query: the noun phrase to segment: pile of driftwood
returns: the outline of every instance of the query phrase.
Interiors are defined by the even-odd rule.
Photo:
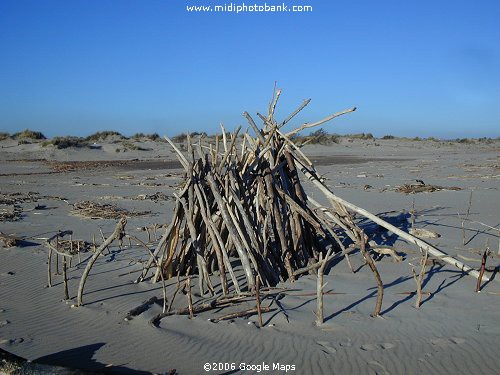
[[[462,190],[462,188],[453,186],[449,187],[445,187],[436,185],[428,185],[422,182],[416,184],[405,184],[396,188],[395,191],[406,194],[413,194],[425,192],[431,192],[447,190],[457,191]]]
[[[133,216],[139,216],[146,215],[150,213],[150,211],[129,211],[118,207],[111,204],[99,204],[94,202],[88,201],[80,201],[73,204],[73,209],[69,212],[74,215],[81,216],[94,219],[118,219],[124,216],[130,217]]]
[[[289,138],[301,130],[321,124],[345,113],[352,112],[354,108],[336,114],[314,124],[308,124],[285,134],[280,130],[299,110],[280,123],[274,120],[274,109],[279,96],[278,91],[266,116],[259,115],[265,125],[260,130],[249,114],[244,114],[257,136],[251,137],[247,132],[240,139],[238,130],[228,135],[223,128],[222,137],[217,137],[214,144],[206,144],[201,137],[195,145],[187,136],[187,155],[183,154],[172,141],[168,139],[186,173],[186,179],[181,191],[175,195],[177,200],[173,217],[154,254],[161,268],[156,270],[156,277],[163,273],[167,277],[197,273],[200,293],[204,294],[218,294],[209,275],[217,270],[222,293],[226,295],[231,287],[238,293],[245,287],[251,290],[255,289],[255,275],[267,286],[274,286],[280,281],[293,280],[308,267],[317,263],[321,254],[330,248],[332,254],[341,252],[347,257],[346,244],[359,241],[359,230],[343,205],[338,204],[331,209],[325,209],[306,196],[297,171],[302,167],[314,173],[313,164]],[[245,282],[238,281],[230,261],[233,256],[238,258],[244,271]],[[145,278],[154,259],[151,259],[140,278]]]
[[[313,123],[307,123],[286,133],[281,129],[310,102],[305,101],[283,121],[277,122],[273,116],[280,94],[279,90],[274,93],[266,116],[258,114],[263,124],[260,129],[248,113],[243,113],[256,135],[252,136],[247,132],[239,137],[240,128],[229,134],[222,126],[222,133],[211,144],[201,137],[195,142],[187,135],[186,155],[167,137],[185,172],[185,181],[175,196],[176,204],[172,218],[154,251],[143,243],[150,255],[137,282],[143,281],[151,275],[154,281],[163,281],[163,316],[168,315],[164,280],[174,277],[187,276],[186,282],[189,296],[191,288],[190,275],[197,275],[199,294],[216,298],[214,303],[224,303],[233,293],[240,296],[250,293],[258,296],[260,287],[269,288],[281,281],[293,281],[302,273],[316,271],[318,282],[317,294],[318,298],[317,323],[322,324],[323,274],[328,263],[334,259],[344,257],[350,268],[349,253],[358,248],[375,277],[379,289],[374,315],[379,315],[382,303],[383,291],[382,281],[370,251],[397,256],[388,249],[379,249],[355,222],[352,213],[363,216],[419,247],[425,255],[429,254],[455,266],[478,278],[478,272],[459,261],[446,255],[426,242],[401,230],[363,209],[334,195],[323,182],[313,164],[292,139],[300,131],[320,125],[346,113],[353,112],[355,108],[339,112]],[[127,236],[124,229],[127,220],[121,219],[114,232],[95,252],[84,271],[78,291],[78,305],[82,304],[83,288],[91,267],[101,252],[116,239],[120,241]],[[323,193],[330,205],[324,206],[305,193],[300,176],[305,176]],[[237,278],[234,259],[245,275],[243,280]],[[193,314],[192,300],[184,311]],[[221,282],[214,286],[216,278]]]
[[[198,273],[200,294],[227,294],[232,286],[238,294],[244,286],[254,291],[256,277],[265,286],[272,286],[283,280],[293,281],[300,274],[316,269],[321,277],[327,263],[337,257],[344,257],[349,265],[349,251],[359,249],[376,277],[379,288],[379,297],[375,314],[379,314],[382,295],[382,282],[369,252],[378,250],[356,224],[350,213],[355,212],[375,222],[416,245],[424,252],[440,258],[477,277],[477,271],[450,257],[423,241],[397,228],[374,215],[334,195],[323,183],[313,164],[292,140],[299,131],[320,125],[346,113],[354,112],[355,108],[344,110],[313,123],[308,123],[286,133],[281,129],[310,102],[305,100],[285,121],[277,122],[273,116],[280,94],[278,89],[271,102],[266,116],[258,114],[263,124],[260,129],[248,113],[243,114],[256,135],[252,136],[247,132],[239,139],[239,128],[230,135],[222,126],[222,136],[216,138],[214,143],[207,143],[201,138],[195,143],[187,136],[187,155],[183,154],[170,139],[166,138],[175,152],[186,173],[185,183],[176,195],[177,203],[170,223],[138,281],[145,280],[152,265],[157,264],[155,278]],[[321,190],[331,204],[326,208],[306,194],[301,182],[299,171]],[[244,285],[237,279],[230,260],[233,256],[239,258],[245,277]],[[217,291],[209,277],[216,270],[222,287]]]

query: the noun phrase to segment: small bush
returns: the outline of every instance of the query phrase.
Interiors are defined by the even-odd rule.
[[[186,141],[187,139],[187,135],[186,133],[182,133],[173,137],[172,136],[172,141],[178,143],[182,143]]]
[[[129,150],[144,151],[148,151],[149,149],[144,148],[137,145],[129,141],[124,141],[121,143],[123,147],[122,151],[124,152]]]
[[[47,138],[43,135],[43,133],[37,131],[33,131],[29,129],[26,129],[21,132],[14,133],[12,136],[13,139],[25,139],[42,140]]]
[[[107,131],[103,131],[94,133],[95,134],[90,135],[85,138],[86,141],[96,141],[103,140],[111,136],[116,136],[120,138],[121,139],[127,139],[122,134],[116,131],[112,131],[108,130]]]
[[[161,139],[161,138],[158,133],[148,134],[140,133],[136,133],[130,138],[137,140],[143,139],[147,139],[153,141],[160,141]]]
[[[10,138],[10,137],[9,133],[4,132],[0,132],[0,141],[6,140],[6,139]]]
[[[438,139],[434,137],[430,137],[426,139],[429,141],[435,142],[439,142],[439,139]]]
[[[297,136],[295,140],[298,144],[313,144],[330,145],[333,143],[339,143],[339,139],[338,135],[334,134],[330,134],[321,128],[311,133],[309,136],[303,137]]]
[[[374,139],[374,137],[372,133],[359,133],[355,134],[349,134],[345,136],[349,138],[366,140]]]
[[[392,135],[386,135],[381,138],[384,140],[391,140],[396,138]]]
[[[89,143],[86,139],[79,137],[75,137],[70,136],[66,137],[55,137],[48,141],[43,142],[42,145],[44,147],[51,145],[55,146],[58,149],[64,149],[73,147],[74,148],[78,148],[89,147]]]
[[[494,139],[486,137],[481,137],[483,138],[479,138],[478,141],[482,143],[490,144],[494,143]]]
[[[27,139],[25,138],[20,139],[18,141],[18,145],[29,144],[33,143],[31,142]]]
[[[474,140],[470,138],[463,138],[459,139],[456,139],[456,142],[464,144],[469,144],[474,143]]]
[[[189,134],[193,137],[199,136],[206,137],[207,137],[207,133],[205,132],[194,132]],[[240,136],[243,135],[244,137],[244,134],[240,134]]]

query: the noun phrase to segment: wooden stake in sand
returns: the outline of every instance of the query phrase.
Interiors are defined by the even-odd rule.
[[[259,327],[263,327],[263,323],[261,307],[260,294],[260,281],[259,276],[256,276],[256,282],[255,280],[256,287],[255,292],[256,290],[256,306],[258,314],[259,323]]]
[[[383,298],[383,284],[380,275],[374,262],[369,252],[366,251],[366,239],[363,231],[361,229],[359,232],[359,242],[360,250],[366,261],[368,265],[373,273],[377,283],[377,299],[375,309],[373,315],[375,317],[379,316],[381,310]]]
[[[324,259],[321,253],[320,258],[320,265],[318,269],[317,278],[317,309],[315,314],[316,316],[316,326],[320,326],[324,323],[323,306],[323,293],[324,295],[323,289],[327,285],[323,283],[324,271],[326,267],[330,260],[331,250],[327,254]]]
[[[478,280],[477,281],[476,290],[474,290],[478,293],[480,292],[481,288],[481,284],[484,273],[486,266],[486,264],[487,258],[490,252],[488,248],[484,251],[482,258],[480,271]]]
[[[191,320],[194,316],[193,309],[192,295],[191,286],[191,279],[189,276],[186,281],[187,295],[188,305],[189,313],[189,317]]]
[[[420,308],[423,293],[422,292],[422,284],[428,257],[428,252],[424,251],[422,255],[422,257],[420,261],[420,266],[421,266],[418,277],[417,276],[414,268],[412,268],[412,271],[414,279],[416,283],[416,297],[415,306],[417,309]]]

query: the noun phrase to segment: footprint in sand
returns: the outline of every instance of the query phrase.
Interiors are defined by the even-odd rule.
[[[359,348],[365,351],[371,351],[379,349],[391,349],[395,348],[395,344],[391,343],[383,343],[379,344],[364,344]]]
[[[455,337],[449,338],[451,339],[443,338],[431,339],[431,344],[438,346],[445,346],[453,344],[462,344],[466,342],[467,341],[463,338]]]
[[[392,343],[384,343],[380,344],[380,345],[382,349],[391,349],[395,348],[396,345]]]
[[[336,349],[331,346],[330,347],[330,343],[325,341],[317,341],[316,343],[326,350],[327,352],[331,354],[335,354],[337,351]]]
[[[389,373],[385,367],[380,363],[376,361],[370,361],[369,360],[368,365],[371,369],[375,371],[376,374],[380,374],[389,375]]]
[[[24,342],[24,338],[16,338],[8,340],[9,343],[12,344],[19,344]]]
[[[0,320],[0,327],[2,327],[10,323],[8,320]]]
[[[342,347],[352,347],[352,343],[351,343],[350,339],[344,342],[340,342],[339,345]]]

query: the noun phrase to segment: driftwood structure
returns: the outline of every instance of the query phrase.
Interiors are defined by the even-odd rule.
[[[382,278],[371,253],[391,255],[395,261],[403,260],[390,247],[376,243],[358,224],[357,218],[362,217],[375,223],[418,247],[422,251],[423,259],[419,276],[415,276],[419,307],[423,292],[421,288],[428,254],[479,279],[489,280],[486,276],[446,254],[419,238],[398,228],[375,215],[337,196],[328,188],[310,160],[293,141],[294,135],[303,130],[323,124],[339,116],[356,111],[352,108],[334,114],[314,123],[307,123],[286,133],[281,129],[308,104],[309,100],[304,101],[294,112],[281,122],[275,121],[274,112],[281,93],[278,89],[274,94],[266,116],[257,113],[263,125],[259,128],[248,112],[243,113],[255,135],[239,134],[240,128],[230,134],[222,126],[222,134],[210,142],[202,137],[194,140],[187,134],[184,154],[170,138],[164,137],[175,152],[186,176],[175,195],[176,203],[169,225],[139,228],[148,232],[147,243],[125,232],[126,219],[122,217],[109,237],[97,248],[94,241],[94,253],[87,263],[79,284],[77,295],[77,306],[83,305],[84,286],[93,265],[101,254],[117,239],[120,245],[124,237],[143,246],[149,255],[136,282],[141,282],[149,278],[162,282],[163,299],[152,298],[128,313],[125,319],[130,320],[156,303],[163,303],[163,311],[151,319],[150,323],[156,327],[162,318],[172,315],[193,315],[207,310],[218,309],[244,302],[254,301],[256,307],[217,318],[212,322],[244,316],[258,315],[259,325],[263,326],[262,313],[273,311],[270,306],[261,306],[264,298],[272,299],[288,320],[288,316],[279,301],[280,292],[275,286],[282,281],[293,281],[302,274],[310,272],[317,273],[317,298],[316,325],[323,324],[324,273],[333,260],[344,258],[349,269],[353,272],[349,257],[350,252],[358,250],[373,274],[377,285],[377,297],[373,316],[380,316],[384,291]],[[319,203],[306,193],[300,177],[305,177],[323,193],[327,205]],[[180,291],[186,295],[187,307],[172,311],[173,302]],[[166,281],[175,277],[178,281],[175,291],[167,302]],[[59,242],[56,236],[56,246],[47,241],[50,250],[48,262],[49,286],[51,282],[50,258],[53,250],[59,255]],[[199,294],[206,299],[193,302],[192,279],[197,281]],[[165,228],[159,241],[156,235],[156,228]],[[156,247],[151,248],[151,229]],[[69,297],[65,282],[65,300]]]
[[[275,285],[280,281],[293,281],[299,274],[320,268],[322,275],[325,264],[335,257],[345,257],[348,262],[348,252],[359,248],[377,280],[379,295],[374,316],[379,314],[383,291],[380,276],[370,255],[371,246],[368,237],[356,224],[351,213],[360,214],[433,255],[478,278],[476,271],[425,242],[405,232],[363,209],[334,195],[323,182],[313,164],[293,141],[293,136],[302,130],[321,125],[339,116],[356,111],[352,108],[334,114],[314,123],[307,123],[289,132],[283,132],[282,128],[310,102],[305,101],[282,122],[275,121],[274,112],[281,93],[278,89],[274,94],[266,116],[257,113],[263,125],[259,128],[249,113],[243,113],[255,135],[239,134],[240,128],[229,134],[222,125],[222,134],[211,143],[200,137],[195,143],[188,134],[185,155],[170,138],[164,137],[175,152],[185,172],[185,181],[175,196],[177,200],[172,219],[137,282],[143,281],[156,263],[153,279],[158,280],[162,274],[167,278],[180,275],[198,274],[199,291],[203,295],[228,294],[230,289],[239,294],[245,288],[254,292],[256,276],[267,287]],[[301,183],[299,171],[322,191],[331,204],[327,207],[320,204],[307,195]],[[238,280],[233,268],[232,258],[238,258],[245,276],[245,281]],[[216,271],[221,287],[214,287],[211,276]],[[320,281],[317,288],[323,288]]]

